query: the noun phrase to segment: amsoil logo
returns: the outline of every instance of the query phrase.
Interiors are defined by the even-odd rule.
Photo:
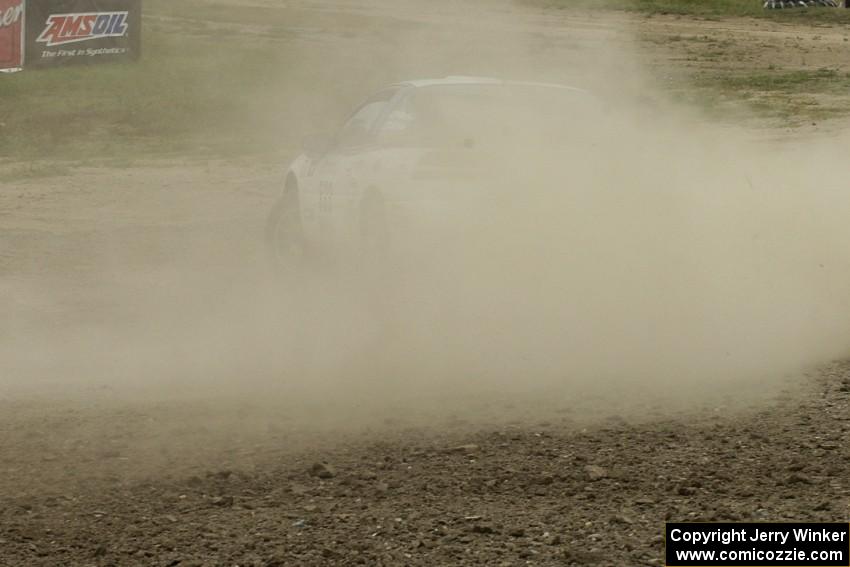
[[[127,22],[128,12],[102,12],[67,14],[55,14],[48,17],[45,28],[36,41],[45,44],[49,47],[109,37],[122,37],[126,34],[128,27]]]

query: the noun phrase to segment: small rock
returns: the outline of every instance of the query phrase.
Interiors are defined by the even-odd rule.
[[[472,454],[477,452],[481,449],[478,445],[474,444],[466,444],[450,448],[448,451],[449,453],[453,453]]]
[[[605,468],[595,465],[585,465],[584,470],[588,480],[594,482],[608,477],[608,472]]]
[[[328,548],[323,548],[321,553],[324,558],[331,559],[337,559],[341,557],[340,553],[332,549]]]
[[[795,472],[793,473],[786,479],[785,484],[812,484],[811,478],[803,474]]]
[[[495,533],[495,529],[491,525],[487,524],[476,524],[471,527],[470,531],[473,533],[484,534],[491,534]]]
[[[525,534],[525,530],[522,528],[514,528],[508,531],[508,535],[512,537],[523,537]]]
[[[213,478],[222,480],[226,480],[230,478],[233,473],[229,470],[226,469],[213,472],[209,472],[205,475],[209,478]]]
[[[605,560],[605,556],[601,553],[592,550],[588,551],[572,549],[566,549],[563,554],[564,559],[571,562],[583,565],[600,563]]]
[[[231,496],[219,496],[211,498],[211,503],[216,506],[227,507],[232,506],[234,502],[234,498]]]
[[[321,479],[326,479],[333,478],[336,474],[336,470],[330,465],[326,463],[314,463],[309,470],[309,475],[317,477]]]
[[[289,558],[281,554],[278,554],[272,557],[271,557],[263,563],[263,567],[284,567],[289,564]]]

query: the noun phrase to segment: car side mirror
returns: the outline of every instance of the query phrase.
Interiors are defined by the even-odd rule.
[[[313,155],[322,155],[328,152],[334,145],[334,140],[332,136],[323,133],[321,134],[313,134],[305,137],[302,143],[303,150],[308,154]]]

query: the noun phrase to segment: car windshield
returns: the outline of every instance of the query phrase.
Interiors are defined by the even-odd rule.
[[[600,113],[597,102],[585,92],[563,88],[542,86],[471,85],[419,87],[405,98],[398,108],[392,111],[381,128],[380,136],[384,144],[406,146],[482,146],[521,142],[549,145],[562,145],[575,139],[580,125]]]

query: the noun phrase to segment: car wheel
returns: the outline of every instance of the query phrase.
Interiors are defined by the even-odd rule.
[[[360,221],[360,232],[362,249],[365,259],[383,259],[387,252],[389,241],[384,196],[376,189],[372,188],[366,192],[361,202]]]
[[[286,184],[284,192],[274,205],[267,220],[265,234],[268,255],[273,266],[277,269],[288,272],[302,267],[306,259],[306,248],[301,217],[297,184],[293,178],[288,178]]]

